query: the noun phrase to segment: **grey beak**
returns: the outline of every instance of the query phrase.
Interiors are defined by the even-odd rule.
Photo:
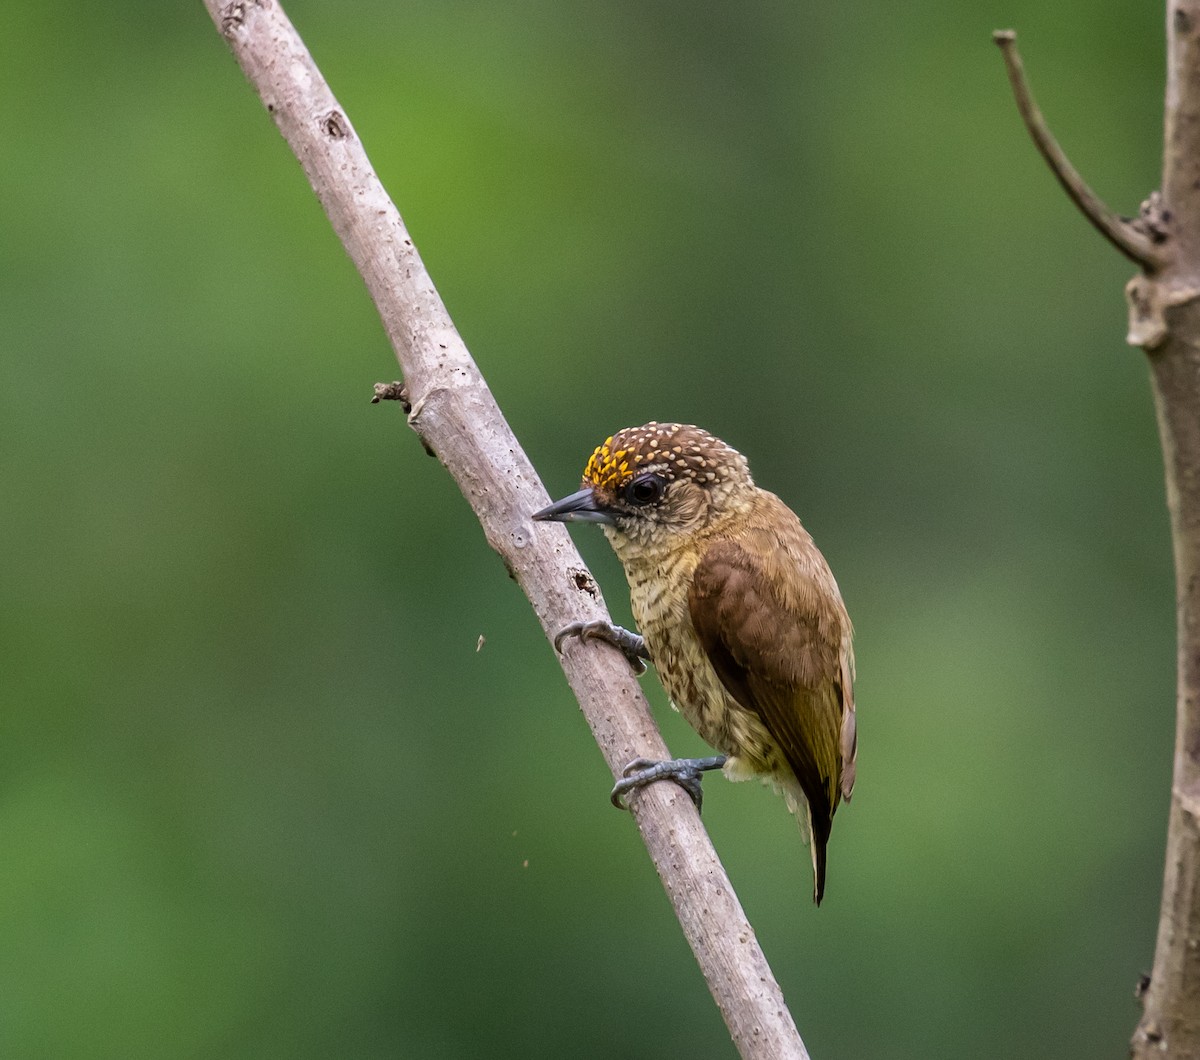
[[[591,488],[585,488],[552,504],[533,514],[531,518],[536,521],[581,522],[588,522],[615,525],[611,515],[597,504],[594,492]]]

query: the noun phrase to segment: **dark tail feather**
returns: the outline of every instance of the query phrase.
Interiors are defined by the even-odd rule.
[[[814,879],[814,903],[819,906],[824,895],[826,876],[827,846],[831,830],[831,817],[818,815],[810,809],[812,834],[811,835],[811,851]]]

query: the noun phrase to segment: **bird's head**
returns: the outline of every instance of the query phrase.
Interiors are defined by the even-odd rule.
[[[749,504],[754,488],[745,457],[722,441],[694,425],[652,422],[640,427],[622,429],[595,450],[585,468],[581,490],[532,515],[535,520],[599,522],[621,557],[672,549],[685,539]]]

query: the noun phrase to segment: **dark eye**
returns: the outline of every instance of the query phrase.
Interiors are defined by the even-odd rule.
[[[644,474],[632,480],[625,488],[624,492],[626,501],[635,506],[644,506],[654,503],[662,497],[665,487],[664,481],[658,476],[654,474]]]

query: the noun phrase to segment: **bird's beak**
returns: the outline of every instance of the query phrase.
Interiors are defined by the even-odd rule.
[[[609,525],[614,525],[614,521],[609,513],[598,505],[594,492],[591,488],[585,488],[550,505],[532,515],[532,519],[538,521],[579,522],[591,522]]]

